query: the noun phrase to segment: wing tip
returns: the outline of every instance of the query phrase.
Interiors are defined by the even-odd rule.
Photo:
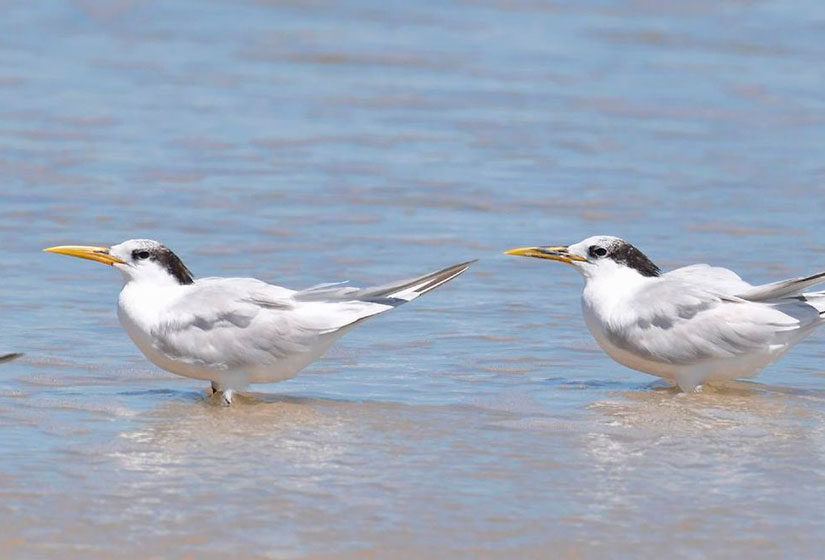
[[[420,295],[428,292],[448,282],[467,271],[471,265],[478,261],[478,259],[464,262],[443,269],[426,276],[424,282],[413,290],[416,294]]]
[[[23,354],[21,353],[9,353],[4,355],[0,355],[0,363],[4,363],[7,362],[14,360],[23,356]]]

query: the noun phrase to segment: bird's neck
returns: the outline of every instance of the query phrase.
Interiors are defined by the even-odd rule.
[[[142,270],[136,275],[135,271],[128,269],[120,269],[123,277],[124,288],[131,285],[138,286],[144,290],[152,287],[163,288],[170,288],[183,286],[179,280],[160,267],[149,267]]]
[[[606,319],[612,314],[614,310],[639,290],[650,283],[655,282],[657,278],[643,276],[633,269],[623,267],[610,270],[603,274],[593,275],[585,278],[585,286],[582,297],[583,306],[602,318]]]
[[[130,323],[148,330],[161,319],[168,308],[185,295],[188,287],[175,282],[166,282],[160,283],[131,279],[133,280],[125,282],[118,299],[118,312],[121,320],[125,326]]]

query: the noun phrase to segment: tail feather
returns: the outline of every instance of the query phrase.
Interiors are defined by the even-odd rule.
[[[820,316],[825,316],[825,292],[819,292],[809,292],[787,298],[783,301],[792,300],[797,300],[802,301],[814,308],[819,312]]]

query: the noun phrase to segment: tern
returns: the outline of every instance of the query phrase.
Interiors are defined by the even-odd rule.
[[[185,377],[211,381],[213,392],[219,394],[223,404],[231,404],[234,392],[245,389],[249,384],[278,382],[294,377],[299,371],[322,356],[335,341],[364,320],[394,308],[442,285],[466,271],[474,261],[462,263],[414,279],[363,289],[334,284],[325,284],[299,291],[273,285],[256,279],[211,277],[196,280],[178,256],[162,244],[151,240],[129,240],[111,247],[79,246],[60,246],[43,249],[48,252],[83,258],[112,266],[122,273],[124,283],[118,299],[118,318],[131,339],[149,360],[160,368]]]
[[[752,286],[729,269],[702,264],[690,265],[664,273],[636,247],[621,239],[609,236],[593,236],[571,246],[539,246],[509,250],[506,254],[559,261],[572,266],[583,276],[585,282],[581,303],[585,323],[601,348],[612,358],[624,366],[670,380],[686,392],[700,390],[703,384],[753,376],[778,359],[825,321],[825,292],[804,292],[807,288],[825,282],[825,272],[763,285]]]

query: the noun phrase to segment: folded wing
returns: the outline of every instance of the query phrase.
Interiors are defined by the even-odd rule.
[[[741,279],[736,273],[728,269],[720,267],[715,267],[705,264],[697,264],[673,270],[664,275],[667,279],[682,281],[702,286],[714,292],[734,295],[741,299],[757,302],[765,302],[802,295],[805,290],[811,287],[825,282],[825,272],[804,277],[794,278],[766,284],[754,286]]]
[[[825,272],[821,272],[810,276],[791,279],[776,282],[752,287],[739,293],[739,297],[752,301],[765,301],[800,295],[808,288],[825,282]]]
[[[725,295],[704,286],[679,280],[663,278],[661,282],[653,284],[640,291],[624,308],[624,312],[612,317],[608,335],[617,346],[658,362],[669,364],[691,364],[705,359],[734,357],[760,349],[767,351],[785,345],[822,320],[819,311],[803,301],[795,300],[767,303],[749,301],[739,297]]]
[[[295,299],[299,301],[358,301],[378,303],[395,307],[412,300],[446,283],[464,272],[476,261],[476,260],[458,264],[414,279],[400,281],[380,286],[361,289],[340,284],[325,284],[295,293]]]

